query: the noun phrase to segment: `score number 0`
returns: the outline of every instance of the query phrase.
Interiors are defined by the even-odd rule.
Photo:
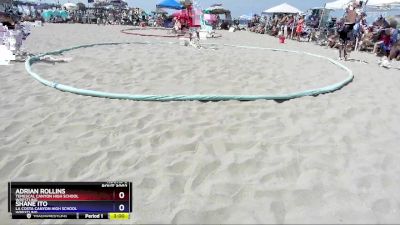
[[[118,196],[121,200],[122,199],[125,197],[125,193],[123,192],[119,192]],[[125,208],[123,204],[120,204],[118,208],[119,208],[120,211],[124,211]]]

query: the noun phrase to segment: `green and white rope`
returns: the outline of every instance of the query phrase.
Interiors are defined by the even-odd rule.
[[[63,91],[81,95],[106,98],[115,99],[119,99],[139,101],[223,101],[234,100],[243,101],[266,100],[274,100],[281,101],[308,96],[314,96],[333,92],[342,88],[354,80],[353,72],[348,68],[342,64],[328,57],[311,53],[300,51],[281,49],[257,47],[252,46],[230,45],[226,44],[222,46],[238,48],[277,51],[299,54],[303,54],[319,58],[324,59],[336,65],[347,72],[348,76],[343,80],[337,83],[327,86],[319,88],[284,94],[276,95],[271,94],[249,95],[220,95],[216,94],[204,95],[148,95],[134,94],[116,93],[82,89],[47,80],[32,70],[32,65],[36,62],[40,61],[40,57],[47,55],[55,55],[82,48],[86,48],[98,46],[110,45],[133,44],[143,44],[147,45],[154,44],[179,44],[176,42],[118,42],[114,43],[102,43],[83,45],[78,46],[40,54],[28,58],[25,63],[26,70],[34,79],[47,86]]]

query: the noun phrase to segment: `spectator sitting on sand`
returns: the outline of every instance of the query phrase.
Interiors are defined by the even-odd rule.
[[[173,31],[177,33],[181,31],[182,29],[182,25],[179,19],[175,18],[174,21],[175,19],[174,27]]]
[[[331,35],[328,39],[328,44],[327,42],[328,47],[332,48],[336,48],[340,46],[338,46],[339,35],[335,34]]]
[[[389,60],[391,60],[395,59],[400,60],[400,40],[398,40],[392,47],[392,48],[389,54]]]
[[[377,55],[379,54],[378,50],[383,50],[385,55],[389,52],[390,52],[391,47],[396,41],[397,43],[397,31],[395,37],[391,34],[395,32],[392,32],[393,28],[388,28],[382,31],[380,41],[376,42],[374,46],[373,53]]]
[[[359,50],[364,50],[374,46],[373,38],[374,36],[373,32],[373,28],[372,26],[368,28],[362,36],[361,40],[358,47],[359,47]]]

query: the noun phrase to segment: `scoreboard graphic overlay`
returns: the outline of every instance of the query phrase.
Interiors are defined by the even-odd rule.
[[[10,212],[13,219],[107,219],[118,220],[129,219],[132,208],[132,199],[131,195],[132,189],[132,182],[8,182],[8,212]]]

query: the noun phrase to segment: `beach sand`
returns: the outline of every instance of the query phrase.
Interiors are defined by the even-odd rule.
[[[400,74],[398,70],[389,70],[378,67],[374,55],[363,53],[352,53],[350,57],[364,60],[370,63],[344,62],[354,73],[356,80],[339,91],[319,96],[295,99],[281,103],[263,100],[248,102],[140,102],[87,97],[59,91],[45,86],[30,77],[21,63],[0,67],[0,178],[3,182],[0,186],[0,224],[107,223],[111,221],[12,221],[7,211],[7,181],[133,181],[133,211],[131,220],[122,223],[317,223],[397,223],[400,219],[400,116]],[[199,50],[174,44],[140,45],[133,44],[79,49],[64,54],[73,61],[63,64],[35,64],[33,69],[47,79],[82,88],[137,94],[277,94],[325,86],[342,80],[347,76],[346,72],[326,61],[308,56],[287,53],[226,47]],[[43,27],[34,28],[24,45],[29,52],[36,53],[91,43],[133,41],[174,41],[178,40],[125,35],[119,32],[123,27],[113,26],[47,24]],[[220,31],[223,37],[208,42],[303,50],[337,59],[336,51],[306,43],[288,42],[284,45],[279,44],[277,38],[245,32],[228,33]]]

